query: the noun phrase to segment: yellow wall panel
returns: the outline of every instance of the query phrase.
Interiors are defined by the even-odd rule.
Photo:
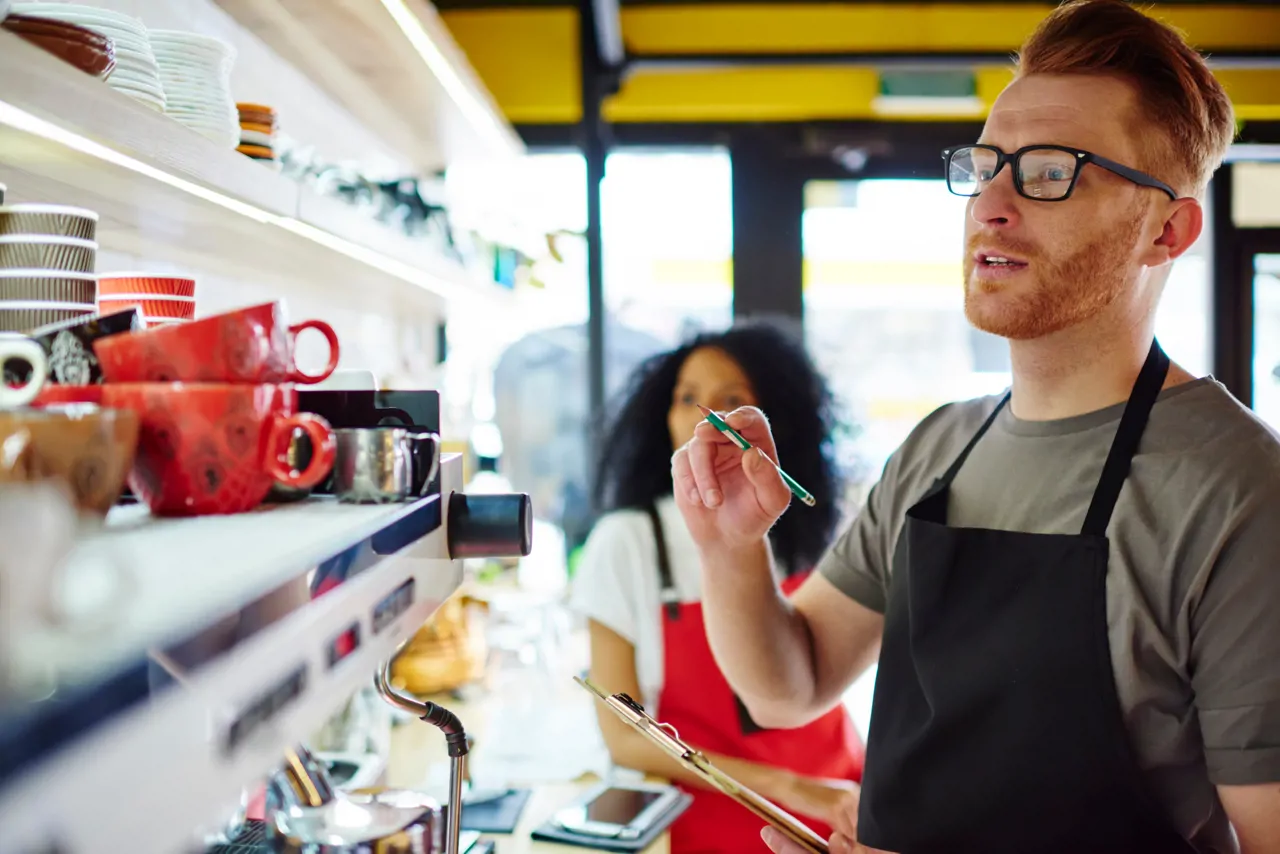
[[[1214,72],[1233,101],[1238,118],[1248,120],[1280,120],[1280,71],[1267,70],[1224,69]]]
[[[578,15],[574,9],[544,8],[540,9],[496,9],[448,11],[441,16],[510,121],[517,123],[575,123],[581,119],[581,80],[579,68]]]

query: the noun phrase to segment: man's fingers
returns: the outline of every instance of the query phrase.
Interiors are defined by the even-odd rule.
[[[701,507],[701,500],[692,471],[688,451],[688,444],[678,449],[671,459],[672,468],[673,490],[678,501],[682,503],[690,503]]]
[[[695,487],[689,493],[689,499],[696,504],[701,504],[711,508],[719,507],[723,501],[723,496],[718,475],[715,470],[715,460],[718,449],[718,445],[695,436],[686,446],[686,453]]]
[[[724,420],[748,441],[752,444],[764,448],[772,457],[774,450],[774,443],[768,419],[761,410],[755,407],[741,407],[723,416]]]
[[[859,802],[860,790],[855,788],[846,795],[842,796],[841,800],[834,812],[833,830],[851,839],[856,839],[856,826]]]
[[[831,837],[828,844],[831,854],[855,854],[859,847],[856,842],[852,839],[839,832],[834,832]]]
[[[761,832],[761,836],[766,845],[776,854],[809,854],[808,850],[788,838],[778,830],[770,826],[765,826]]]

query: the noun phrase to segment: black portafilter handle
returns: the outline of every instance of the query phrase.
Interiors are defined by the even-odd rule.
[[[530,495],[523,493],[471,494],[453,492],[448,502],[447,540],[450,557],[454,559],[523,557],[529,555],[532,547],[532,533],[533,513]]]

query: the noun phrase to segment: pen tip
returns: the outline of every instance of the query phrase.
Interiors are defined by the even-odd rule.
[[[701,411],[704,416],[710,415],[712,411],[708,408],[700,404],[696,404],[698,409]]]

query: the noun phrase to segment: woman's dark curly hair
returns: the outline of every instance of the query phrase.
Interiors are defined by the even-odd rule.
[[[811,568],[823,553],[839,521],[838,478],[833,453],[834,406],[831,393],[799,340],[774,324],[749,321],[719,333],[702,333],[674,350],[653,356],[636,368],[606,433],[595,484],[597,503],[604,510],[641,509],[674,492],[669,463],[673,452],[667,420],[680,369],[695,349],[716,348],[730,356],[746,374],[761,410],[769,417],[780,461],[788,472],[811,492],[817,503],[812,509],[795,500],[773,528],[770,537],[776,559],[788,575]]]

